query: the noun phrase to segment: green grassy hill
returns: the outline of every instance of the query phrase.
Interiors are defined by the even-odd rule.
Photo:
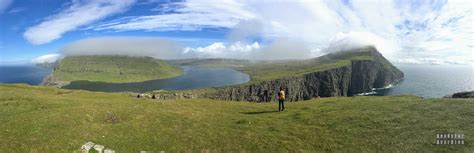
[[[82,144],[89,141],[101,144],[114,149],[118,152],[161,151],[197,151],[201,150],[220,151],[236,151],[269,152],[287,150],[301,150],[325,152],[339,151],[362,152],[466,152],[474,150],[474,101],[469,99],[424,99],[414,96],[346,97],[313,99],[308,101],[287,103],[285,112],[276,112],[278,105],[274,103],[254,103],[219,101],[204,99],[180,100],[169,100],[137,99],[125,93],[104,93],[21,85],[0,85],[0,152],[70,152],[79,149]],[[438,146],[434,145],[436,133],[444,132],[465,133],[465,145]]]
[[[299,75],[331,69],[340,67],[350,65],[352,60],[369,60],[379,62],[386,66],[390,70],[396,69],[389,61],[382,57],[378,52],[376,48],[372,46],[364,47],[348,51],[331,53],[320,57],[310,59],[302,60],[293,60],[276,62],[272,62],[256,63],[241,67],[236,67],[236,69],[246,73],[251,76],[251,82],[257,82]]]
[[[96,81],[117,83],[132,82],[140,82],[149,80],[169,78],[182,74],[182,70],[177,67],[172,66],[162,60],[156,59],[149,57],[138,57],[116,56],[74,56],[70,57],[67,57],[61,60],[53,75],[63,81],[72,81],[81,80]]]

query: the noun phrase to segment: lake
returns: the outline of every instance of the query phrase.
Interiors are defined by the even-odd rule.
[[[72,81],[69,85],[62,87],[68,89],[80,89],[94,91],[119,92],[125,91],[138,92],[142,92],[158,90],[164,89],[167,90],[176,90],[191,89],[209,87],[217,87],[229,85],[238,84],[244,83],[249,81],[250,77],[246,74],[235,70],[230,68],[207,67],[191,66],[183,66],[184,74],[180,76],[172,78],[147,81],[143,82],[131,83],[110,83],[100,82],[78,81]]]

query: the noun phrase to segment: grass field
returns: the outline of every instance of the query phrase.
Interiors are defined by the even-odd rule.
[[[474,99],[424,99],[413,96],[359,97],[324,98],[286,104],[287,110],[283,112],[277,112],[277,103],[258,103],[219,101],[206,99],[176,100],[163,101],[150,99],[136,99],[126,93],[105,93],[74,90],[64,90],[53,88],[22,85],[0,85],[0,152],[70,152],[79,149],[82,144],[89,141],[101,144],[120,152],[159,151],[198,151],[202,150],[219,151],[237,151],[268,152],[290,150],[325,151],[323,152],[342,151],[359,152],[363,151],[376,152],[432,152],[443,151],[466,152],[474,150]],[[438,146],[434,145],[436,133],[442,132],[465,133],[465,145]]]
[[[71,81],[82,80],[106,82],[118,83],[133,82],[140,82],[149,80],[169,78],[181,75],[182,71],[180,68],[170,65],[165,61],[148,57],[138,57],[116,56],[75,56],[64,58],[54,72],[54,76],[64,81]]]

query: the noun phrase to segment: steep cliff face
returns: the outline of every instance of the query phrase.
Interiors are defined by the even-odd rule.
[[[223,100],[246,101],[263,102],[276,101],[276,96],[280,86],[285,87],[287,99],[289,101],[295,101],[306,100],[317,97],[347,96],[365,92],[369,92],[374,88],[381,88],[397,82],[403,78],[404,74],[389,62],[376,50],[374,49],[368,51],[371,59],[352,59],[351,64],[327,70],[304,74],[304,75],[295,76],[244,85],[224,87],[220,88],[213,94],[206,94],[205,97]]]

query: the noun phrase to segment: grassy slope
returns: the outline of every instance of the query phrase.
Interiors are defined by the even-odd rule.
[[[65,81],[85,80],[92,81],[111,82],[115,83],[132,82],[138,82],[156,79],[160,79],[174,77],[179,75],[183,72],[179,68],[169,65],[165,61],[151,58],[149,57],[137,57],[115,56],[76,56],[72,57],[67,57],[61,61],[58,67],[54,72],[54,76],[60,78]]]
[[[267,63],[258,63],[242,67],[237,67],[236,69],[249,74],[251,78],[251,82],[257,82],[267,80],[271,80],[286,77],[305,74],[315,72],[331,69],[344,66],[351,64],[351,60],[373,60],[371,53],[371,51],[377,51],[373,48],[368,47],[355,50],[352,52],[346,52],[336,53],[330,54],[316,58],[304,60],[287,61],[283,62]]]
[[[148,99],[136,99],[122,93],[105,93],[64,90],[46,87],[34,87],[23,85],[0,85],[0,150],[7,152],[69,152],[80,148],[83,143],[91,141],[110,147],[121,152],[137,152],[141,150],[198,150],[207,149],[265,151],[278,150],[314,150],[319,151],[350,150],[354,152],[365,151],[376,151],[385,152],[398,150],[402,152],[411,151],[465,151],[474,150],[474,101],[467,99],[427,99],[411,96],[325,98],[301,102],[288,103],[286,112],[274,112],[277,108],[277,103],[261,103],[227,102],[204,99],[163,101]],[[432,144],[437,132],[457,132],[466,134],[465,146],[436,146]],[[104,122],[107,111],[120,117],[121,121],[117,123]]]

